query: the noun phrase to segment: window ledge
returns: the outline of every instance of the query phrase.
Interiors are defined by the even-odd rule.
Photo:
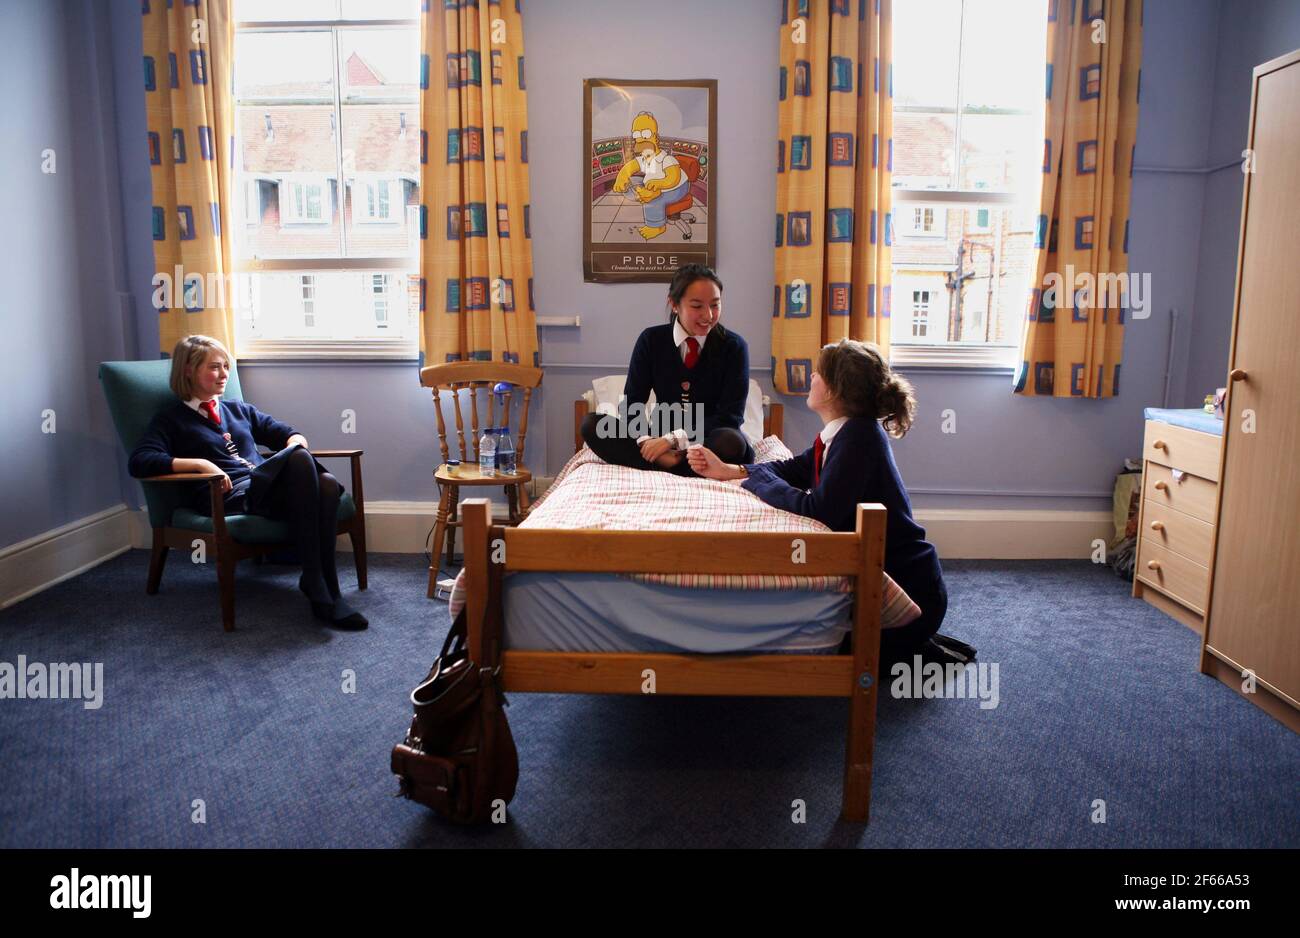
[[[320,340],[316,339],[295,340],[247,339],[240,343],[239,362],[274,362],[331,360],[336,361],[399,361],[406,362],[418,360],[418,342],[393,339]]]
[[[1010,375],[1015,373],[1017,366],[1017,350],[1013,347],[1000,347],[978,346],[971,347],[892,344],[890,350],[890,367],[903,371],[949,371],[969,373],[1004,374]]]

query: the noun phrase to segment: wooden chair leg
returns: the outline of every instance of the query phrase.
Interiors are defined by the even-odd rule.
[[[510,525],[517,525],[520,519],[518,496],[519,484],[505,486],[508,504],[509,519]]]
[[[219,545],[217,551],[217,570],[221,602],[223,626],[225,631],[230,632],[235,630],[235,574],[236,562],[231,546]]]
[[[359,523],[355,519],[348,532],[353,549],[354,559],[359,590],[366,590],[368,585],[368,563],[365,528],[363,523]]]
[[[517,486],[520,509],[520,521],[525,520],[529,512],[531,503],[527,490],[527,483],[519,483]]]
[[[155,595],[158,591],[167,555],[169,550],[164,541],[163,529],[159,527],[153,527],[151,555],[147,581],[146,591],[148,595]]]
[[[430,562],[427,598],[434,599],[439,570],[439,563],[443,548],[443,538],[447,535],[448,508],[450,500],[451,486],[444,486],[441,491],[430,553]]]
[[[454,565],[455,523],[459,517],[459,509],[458,486],[449,486],[450,493],[449,506],[450,510],[449,517],[453,524],[447,529],[446,556],[446,563],[449,568]]]

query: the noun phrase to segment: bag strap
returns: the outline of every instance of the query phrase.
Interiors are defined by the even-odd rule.
[[[450,628],[445,639],[439,657],[446,661],[449,654],[453,650],[458,653],[465,648],[468,638],[467,609],[463,606]]]

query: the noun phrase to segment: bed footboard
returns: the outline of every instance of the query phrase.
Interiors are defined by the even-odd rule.
[[[849,698],[842,818],[865,823],[869,815],[878,673],[886,509],[880,504],[859,504],[853,533],[685,532],[556,530],[490,527],[489,502],[483,498],[463,501],[469,651],[481,661],[489,604],[502,604],[498,577],[489,577],[489,564],[502,563],[502,571],[645,573],[740,573],[851,576],[856,579],[851,655],[738,655],[505,651],[502,657],[502,688],[508,692],[766,696],[824,696]]]

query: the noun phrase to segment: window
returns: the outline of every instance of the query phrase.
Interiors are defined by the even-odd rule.
[[[930,312],[931,293],[927,290],[913,290],[912,294],[911,311],[911,333],[913,337],[924,338],[928,336],[928,331]]]
[[[328,222],[323,210],[324,193],[326,186],[324,182],[309,182],[286,180],[280,184],[281,200],[281,224],[300,223],[309,223],[324,224]]]
[[[373,274],[371,288],[374,316],[377,327],[382,328],[388,328],[388,301],[387,294],[388,288],[386,275],[380,274]]]
[[[314,328],[315,324],[315,277],[311,275],[302,275],[301,280],[302,310],[303,310],[304,326],[308,328]]]
[[[254,281],[237,321],[239,341],[250,357],[415,357],[418,340],[419,155],[419,0],[235,0],[235,184],[244,186],[244,197],[231,206],[235,275]]]
[[[894,139],[893,144],[894,296],[909,301],[906,309],[892,320],[892,356],[895,364],[1013,365],[1030,284],[1043,149],[1046,6],[1041,0],[914,0],[894,6]]]
[[[361,222],[390,222],[394,220],[394,206],[393,191],[399,188],[397,181],[386,178],[361,181],[364,203],[361,216],[357,220]]]

